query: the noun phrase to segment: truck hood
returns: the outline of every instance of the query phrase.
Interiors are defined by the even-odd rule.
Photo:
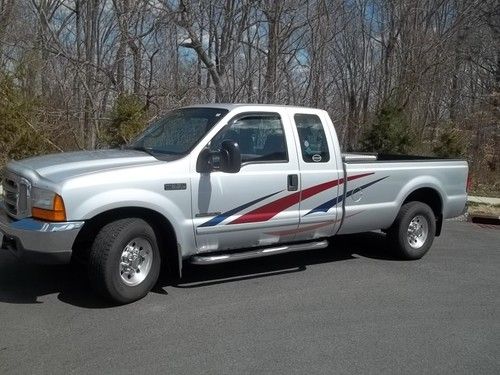
[[[77,176],[98,172],[105,170],[124,167],[149,164],[163,162],[144,152],[133,150],[114,150],[107,150],[85,151],[54,154],[30,158],[19,161],[14,161],[9,164],[8,168],[15,172],[28,177],[34,174],[38,175],[55,183],[58,183]]]

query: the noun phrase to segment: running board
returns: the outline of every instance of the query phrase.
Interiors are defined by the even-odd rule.
[[[203,265],[223,263],[260,257],[306,250],[313,250],[326,248],[329,245],[327,240],[296,244],[286,245],[275,247],[262,248],[233,253],[224,253],[200,255],[191,256],[190,263],[197,265]]]

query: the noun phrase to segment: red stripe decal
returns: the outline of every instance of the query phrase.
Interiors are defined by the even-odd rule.
[[[341,178],[341,179],[323,183],[289,195],[267,204],[249,212],[241,216],[228,224],[238,224],[267,221],[275,216],[280,212],[296,204],[301,200],[304,200],[314,195],[343,183],[345,179]],[[361,174],[348,177],[347,180],[349,181],[364,177],[373,174],[373,172],[369,173]]]
[[[349,181],[357,179],[374,174],[376,172],[368,172],[370,173],[366,173],[357,175],[349,176],[347,179],[347,181]]]
[[[301,192],[297,192],[260,207],[243,215],[228,224],[238,224],[254,222],[260,222],[269,220],[280,212],[298,203],[300,199]]]

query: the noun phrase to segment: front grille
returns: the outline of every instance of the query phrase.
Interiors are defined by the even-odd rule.
[[[19,186],[14,180],[7,178],[3,179],[4,200],[5,206],[8,213],[12,215],[17,216],[18,212],[19,190]]]
[[[19,219],[28,216],[29,211],[28,206],[29,182],[23,178],[7,171],[2,182],[4,201],[5,208],[9,216]]]

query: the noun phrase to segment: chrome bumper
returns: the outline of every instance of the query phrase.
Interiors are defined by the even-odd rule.
[[[6,213],[3,203],[0,203],[0,248],[8,250],[19,258],[21,258],[43,263],[68,263],[71,258],[73,244],[84,223],[83,221],[63,222],[46,222],[28,218],[17,220],[11,219]]]

